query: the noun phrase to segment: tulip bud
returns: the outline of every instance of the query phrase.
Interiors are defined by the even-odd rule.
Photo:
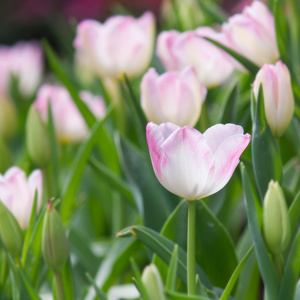
[[[253,85],[253,89],[256,99],[257,97],[260,84],[262,84],[264,99],[265,114],[268,123],[272,131],[275,136],[280,136],[284,133],[291,121],[294,113],[294,98],[292,90],[290,74],[288,69],[280,60],[274,65],[265,64],[257,74]]]
[[[268,189],[264,198],[263,213],[263,234],[265,242],[269,251],[273,254],[281,254],[285,250],[289,243],[290,239],[290,224],[285,198],[282,190],[278,183],[272,180],[269,184]]]
[[[12,101],[5,96],[4,95],[0,95],[0,135],[3,139],[7,139],[13,136],[17,128],[17,117],[15,107]]]
[[[166,299],[164,293],[164,289],[162,280],[159,272],[157,268],[154,264],[151,264],[144,269],[142,276],[142,281],[145,287],[150,300],[155,300],[159,299],[162,300]]]
[[[66,236],[64,227],[61,219],[59,215],[53,207],[53,206],[50,202],[47,208],[43,225],[42,242],[42,251],[44,259],[49,268],[53,270],[54,272],[58,272],[62,270],[68,258],[69,253],[69,249],[68,240]]]
[[[23,238],[22,231],[16,219],[9,210],[3,203],[4,202],[0,201],[0,236],[3,243],[8,252],[14,257],[18,257],[21,255],[23,244]]]
[[[51,156],[51,144],[46,125],[42,120],[40,114],[33,104],[29,111],[26,124],[26,143],[28,152],[32,160],[37,164],[41,166],[45,165],[50,160]]]

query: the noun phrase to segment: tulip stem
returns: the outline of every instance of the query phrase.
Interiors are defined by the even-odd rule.
[[[196,293],[196,272],[195,268],[196,264],[195,259],[195,231],[196,209],[196,201],[188,201],[188,224],[187,235],[188,239],[187,246],[187,269],[188,295],[195,295]]]
[[[56,272],[54,272],[54,276],[56,292],[57,300],[65,300],[65,296],[63,283],[62,276],[60,271]]]
[[[274,254],[272,257],[276,268],[279,280],[281,283],[283,272],[283,265],[282,258],[280,254]]]

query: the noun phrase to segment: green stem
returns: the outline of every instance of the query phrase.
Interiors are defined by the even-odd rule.
[[[195,295],[196,293],[196,272],[195,268],[196,264],[195,259],[195,230],[196,208],[196,201],[188,201],[188,229],[187,234],[188,238],[187,251],[187,269],[188,295]]]
[[[54,272],[54,276],[56,292],[57,300],[65,300],[64,288],[63,283],[62,276],[60,271],[56,272]]]
[[[272,257],[276,268],[279,280],[281,282],[283,274],[283,265],[282,258],[280,254],[274,254]]]

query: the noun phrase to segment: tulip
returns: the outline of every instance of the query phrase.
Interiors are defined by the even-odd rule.
[[[167,122],[171,122],[181,126],[187,125],[190,126],[194,126],[199,118],[202,104],[205,99],[207,91],[203,84],[198,79],[195,69],[192,67],[187,67],[180,72],[174,71],[167,72],[160,76],[156,72],[152,67],[144,76],[141,85],[141,105],[148,120],[158,124]]]
[[[27,180],[25,172],[17,167],[11,167],[4,175],[0,175],[0,198],[1,200],[11,212],[17,220],[20,226],[23,230],[27,228],[29,224],[32,208],[33,203],[36,190],[37,190],[37,210],[39,210],[41,206],[42,196],[42,174],[40,170],[36,170],[31,173]]]
[[[105,77],[121,78],[125,72],[129,76],[134,77],[140,75],[147,67],[150,63],[152,56],[154,41],[154,37],[155,25],[153,13],[147,12],[138,19],[128,16],[115,16],[111,17],[103,24],[93,20],[84,20],[78,25],[76,38],[74,42],[74,46],[81,57],[85,55],[85,64],[93,69],[94,74]]]
[[[158,36],[156,53],[166,70],[180,70],[189,65],[195,67],[200,81],[208,88],[210,88],[221,84],[227,80],[234,70],[234,65],[233,60],[229,55],[219,48],[206,40],[202,37],[210,37],[226,45],[227,42],[224,34],[215,32],[213,29],[205,27],[201,27],[196,30],[182,33],[173,30],[168,32],[163,32]]]
[[[58,140],[63,143],[73,142],[77,142],[81,141],[87,137],[89,132],[84,120],[68,92],[64,87],[54,86],[45,84],[38,90],[37,98],[34,104],[35,107],[39,112],[43,121],[47,123],[48,121],[48,105],[50,101],[56,135]],[[98,119],[102,118],[105,113],[105,104],[101,97],[94,96],[88,92],[82,91],[80,94],[81,98]]]
[[[39,43],[35,41],[29,42],[20,42],[10,47],[2,46],[0,48],[0,91],[7,93],[9,91],[10,79],[13,74],[18,80],[20,93],[25,97],[29,97],[33,95],[37,88],[41,80],[43,69],[43,54],[42,49]]]
[[[269,250],[273,254],[281,254],[285,250],[289,243],[290,239],[290,223],[288,215],[288,211],[284,195],[280,185],[272,180],[269,184],[268,189],[264,198],[263,213],[263,233],[266,244]]]
[[[171,123],[165,123],[158,126],[151,122],[147,125],[146,132],[147,140],[152,163],[156,176],[160,182],[166,189],[175,194],[188,200],[193,200],[200,199],[215,193],[225,186],[231,177],[239,161],[240,156],[249,143],[251,138],[250,134],[243,134],[243,127],[232,124],[218,124],[211,127],[202,134],[195,129],[187,126],[180,127]]]
[[[266,63],[275,63],[279,58],[279,52],[278,50],[273,16],[265,4],[259,1],[254,1],[251,6],[246,6],[241,14],[237,14],[228,19],[228,23],[223,24],[222,29],[230,42],[230,47],[256,64],[261,67]]]
[[[265,113],[267,121],[272,131],[275,136],[280,136],[284,133],[291,121],[294,111],[294,99],[291,84],[290,74],[288,69],[280,60],[274,65],[265,64],[257,74],[253,86],[254,94],[257,99],[260,84],[262,84],[264,99]]]

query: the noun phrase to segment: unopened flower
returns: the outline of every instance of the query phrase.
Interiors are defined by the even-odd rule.
[[[59,141],[63,143],[74,142],[80,142],[88,136],[88,128],[82,116],[78,110],[70,95],[67,90],[63,87],[44,84],[38,91],[37,98],[34,104],[35,108],[40,112],[41,117],[44,122],[48,123],[48,106],[50,102],[52,112],[56,136]],[[93,95],[83,90],[80,94],[82,99],[94,115],[99,119],[105,116],[105,104],[101,97]]]
[[[266,5],[259,1],[254,1],[251,6],[246,6],[241,14],[237,14],[231,17],[227,23],[223,24],[222,29],[230,43],[230,48],[241,54],[259,66],[262,66],[266,63],[275,63],[279,58],[279,54],[276,37],[275,30],[274,20],[273,16]]]
[[[31,214],[35,193],[37,190],[37,209],[39,210],[41,206],[42,196],[42,172],[38,170],[33,171],[27,179],[26,175],[23,170],[22,170],[17,167],[11,167],[4,175],[0,175],[0,199],[12,213],[18,221],[21,228],[25,230],[28,226]]]
[[[206,96],[207,91],[203,84],[198,79],[195,69],[192,67],[187,67],[180,72],[176,71],[167,72],[160,76],[156,72],[152,67],[144,76],[141,85],[141,104],[148,120],[158,124],[167,122],[171,122],[181,126],[187,125],[194,126],[199,118],[201,112],[201,108]]]
[[[262,84],[264,99],[265,113],[267,121],[272,131],[275,136],[280,136],[284,133],[291,121],[294,113],[294,98],[292,90],[290,74],[288,69],[280,60],[274,65],[265,64],[257,74],[253,86],[255,96],[257,99],[260,84]]]
[[[84,60],[86,66],[90,66],[94,73],[100,76],[106,77],[121,78],[124,73],[132,77],[140,75],[147,67],[150,63],[152,56],[154,42],[155,22],[153,14],[147,11],[144,15],[136,19],[130,16],[112,16],[106,22],[102,24],[94,20],[85,20],[80,23],[77,28],[77,35],[74,44],[81,60]]]
[[[218,124],[211,127],[202,134],[195,129],[187,126],[180,127],[171,123],[165,123],[158,126],[151,122],[147,125],[146,132],[147,140],[152,163],[156,176],[160,182],[166,189],[175,194],[188,200],[193,200],[200,199],[215,193],[225,186],[231,177],[239,161],[240,156],[249,143],[251,138],[250,134],[243,134],[243,127],[232,124]]]
[[[210,37],[226,45],[226,39],[224,34],[215,32],[213,29],[206,27],[201,27],[195,30],[181,33],[174,30],[163,32],[158,36],[156,53],[166,70],[180,70],[189,65],[193,66],[196,70],[200,81],[208,88],[221,84],[226,80],[227,80],[234,70],[234,65],[233,60],[229,55],[219,48],[208,41],[205,40],[204,37]]]

